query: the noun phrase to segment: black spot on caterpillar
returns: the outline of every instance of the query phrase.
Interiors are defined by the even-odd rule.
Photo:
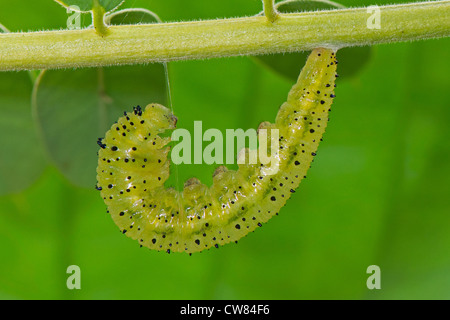
[[[289,92],[287,100],[280,108],[274,123],[265,122],[260,125],[260,129],[278,129],[280,138],[279,169],[276,174],[267,174],[261,163],[240,165],[237,171],[229,170],[223,166],[218,167],[213,176],[213,183],[210,188],[194,178],[187,181],[182,192],[163,186],[169,175],[169,162],[168,158],[170,137],[159,136],[164,132],[175,128],[177,119],[166,107],[156,104],[149,105],[143,110],[139,107],[121,117],[98,143],[101,148],[98,153],[97,185],[113,219],[123,233],[139,242],[142,247],[169,252],[195,252],[236,241],[262,225],[279,212],[304,177],[315,155],[328,121],[328,114],[334,95],[336,72],[336,54],[328,49],[319,48],[312,51],[296,83]]]

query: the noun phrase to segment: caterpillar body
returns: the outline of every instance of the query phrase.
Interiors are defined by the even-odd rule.
[[[213,176],[213,183],[210,188],[194,178],[187,181],[182,192],[169,188],[165,188],[164,183],[169,177],[169,162],[168,158],[170,137],[161,137],[162,132],[176,128],[177,119],[166,107],[156,104],[149,104],[144,111],[139,107],[121,117],[106,134],[105,138],[98,141],[100,146],[97,171],[97,185],[113,219],[123,233],[136,240],[143,246],[159,251],[192,253],[236,241],[257,228],[277,214],[297,187],[309,168],[328,122],[328,114],[334,95],[337,62],[334,51],[320,47],[312,51],[296,83],[289,92],[287,100],[281,107],[273,124],[264,121],[259,128],[279,129],[278,173],[268,175],[262,163],[239,165],[238,171],[230,170],[223,166],[218,167]]]

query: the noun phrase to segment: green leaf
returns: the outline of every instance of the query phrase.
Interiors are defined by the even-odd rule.
[[[310,52],[297,52],[271,55],[267,55],[252,57],[258,62],[292,81],[296,81],[299,71],[304,64]],[[337,56],[340,64],[338,70],[339,75],[345,78],[354,76],[365,66],[371,57],[372,47],[354,47],[340,49]],[[325,10],[344,8],[343,5],[331,1],[323,0],[290,0],[281,2],[276,5],[278,11],[282,13],[292,13],[304,11]]]
[[[131,66],[119,67],[56,71],[44,71],[38,79],[35,89],[34,107],[37,115],[37,120],[42,131],[43,137],[50,156],[61,171],[71,182],[79,186],[92,187],[96,181],[97,152],[98,148],[96,141],[99,137],[103,137],[108,128],[113,124],[124,111],[131,111],[133,106],[139,105],[144,106],[153,102],[165,104],[166,95],[164,66],[159,64],[144,66]]]
[[[2,133],[0,136],[0,145],[2,148],[0,155],[0,195],[19,192],[25,189],[35,181],[40,176],[45,165],[44,153],[42,151],[42,147],[38,140],[37,133],[35,129],[31,114],[30,94],[32,88],[31,73],[25,72],[18,73],[0,73],[0,111],[2,115],[0,118],[0,129]],[[9,32],[7,28],[0,24],[0,33],[4,33]]]
[[[167,93],[166,82],[166,67],[163,63],[144,66],[131,66],[70,70],[48,70],[42,73],[35,86],[34,105],[38,123],[50,157],[63,174],[74,184],[86,187],[92,187],[96,181],[97,151],[99,147],[96,142],[99,137],[103,137],[105,133],[124,111],[131,111],[134,106],[139,105],[143,107],[150,103],[157,103],[166,104]],[[113,14],[106,18],[115,24],[135,22],[138,12],[144,22],[157,22],[157,16],[151,12],[143,9],[133,10],[132,14],[127,10]]]
[[[80,9],[75,11],[78,11],[85,12],[89,11],[93,9],[95,4],[95,0],[54,0],[57,2],[67,8],[73,6],[75,6],[79,8]],[[98,0],[99,5],[103,7],[104,8],[106,12],[108,12],[112,11],[121,5],[125,0]],[[74,9],[73,7],[71,8]]]
[[[37,135],[31,113],[30,97],[32,88],[32,83],[28,72],[21,72],[19,73],[0,73],[0,110],[1,114],[0,121],[0,144],[1,148],[0,159],[0,195],[19,192],[25,189],[33,183],[41,174],[46,163],[43,151]]]
[[[140,8],[134,9],[126,9],[118,11],[106,16],[105,21],[107,24],[116,25],[139,24],[142,23],[160,23],[161,21],[159,17],[154,13],[146,9]]]
[[[293,13],[305,11],[328,10],[339,8],[340,9],[346,7],[336,2],[325,0],[289,0],[287,1],[283,1],[276,4],[276,8],[279,12],[284,13]]]

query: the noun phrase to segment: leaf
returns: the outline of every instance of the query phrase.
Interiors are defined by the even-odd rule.
[[[35,84],[33,104],[37,120],[50,157],[65,176],[73,183],[80,186],[89,187],[94,186],[96,181],[97,151],[99,147],[96,142],[119,117],[125,111],[131,111],[134,106],[138,105],[145,106],[151,102],[165,104],[167,95],[165,64],[154,64],[144,66],[128,66],[104,68],[69,70],[49,70],[42,73]],[[128,21],[126,17],[120,14],[115,16],[120,20]],[[154,15],[144,18],[149,21]]]
[[[114,67],[102,69],[89,69],[57,71],[44,71],[38,79],[35,89],[34,107],[36,111],[37,117],[49,154],[57,166],[70,181],[77,185],[86,187],[95,185],[97,160],[96,153],[99,147],[96,143],[97,138],[103,136],[106,131],[124,111],[131,111],[132,107],[138,105],[144,106],[151,102],[165,103],[165,73],[163,65],[156,64],[147,66],[136,66]]]
[[[58,3],[62,5],[67,8],[71,6],[73,11],[87,12],[93,9],[95,2],[95,0],[54,0]],[[125,0],[98,0],[99,5],[103,7],[107,13],[112,11],[121,5]],[[74,5],[80,9],[75,10]]]
[[[2,133],[0,136],[0,143],[2,150],[0,154],[0,195],[19,192],[25,189],[33,183],[41,174],[46,163],[43,151],[42,146],[39,142],[31,114],[30,95],[32,88],[31,78],[27,72],[22,72],[18,73],[0,73],[0,129]]]
[[[160,23],[161,21],[157,15],[150,11],[146,9],[140,8],[134,9],[126,9],[118,11],[106,16],[105,21],[107,24],[118,25],[134,24],[147,23]]]
[[[0,195],[19,192],[25,189],[35,181],[41,174],[45,165],[44,153],[38,139],[31,114],[30,95],[32,84],[29,72],[21,72],[19,73],[0,73],[0,111],[2,115],[0,118],[0,129],[2,133],[0,136],[0,144],[2,148],[0,155]],[[9,31],[0,23],[0,33],[5,33]]]
[[[293,13],[305,11],[327,10],[339,8],[340,9],[345,8],[345,6],[340,4],[336,2],[325,0],[290,0],[286,1],[283,1],[276,4],[276,8],[279,12],[286,13]]]
[[[292,81],[296,81],[298,76],[298,72],[304,64],[310,52],[296,52],[294,53],[289,53],[269,55],[265,55],[253,57],[258,62]],[[343,77],[351,77],[357,74],[366,64],[369,60],[372,52],[372,47],[353,47],[340,49],[337,56],[340,64],[338,70],[339,75]],[[331,1],[323,0],[290,0],[281,2],[276,5],[278,11],[284,13],[292,13],[304,11],[325,10],[344,8],[343,5]]]

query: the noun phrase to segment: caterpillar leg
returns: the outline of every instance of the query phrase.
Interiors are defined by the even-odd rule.
[[[223,166],[219,167],[214,174],[212,187],[208,187],[196,179],[188,179],[182,192],[163,186],[169,176],[169,137],[160,136],[167,130],[174,130],[177,118],[166,107],[156,104],[150,104],[143,110],[139,107],[121,117],[99,142],[100,147],[97,172],[97,185],[112,217],[123,233],[136,240],[143,246],[156,250],[192,253],[238,240],[276,215],[296,189],[310,166],[328,122],[328,114],[334,95],[337,62],[333,51],[320,48],[312,51],[296,83],[289,92],[287,100],[280,108],[274,123],[263,122],[259,129],[277,130],[277,135],[269,134],[265,138],[268,145],[279,142],[279,150],[273,153],[277,158],[277,170],[270,170],[259,158],[256,164],[241,164],[236,172]]]

